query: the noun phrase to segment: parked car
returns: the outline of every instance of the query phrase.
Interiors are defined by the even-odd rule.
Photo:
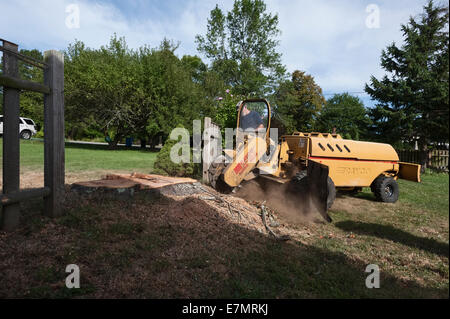
[[[37,133],[37,130],[35,122],[32,119],[20,117],[19,120],[19,130],[20,138],[26,139],[27,140],[31,139],[31,137]],[[3,115],[0,115],[0,135],[3,135]]]

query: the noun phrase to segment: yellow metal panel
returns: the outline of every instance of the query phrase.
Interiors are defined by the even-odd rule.
[[[288,161],[289,159],[288,153],[289,147],[287,142],[283,139],[282,138],[280,153],[280,159],[279,164],[282,164]]]
[[[235,157],[234,156],[234,151],[235,153],[234,149],[224,149],[224,153],[227,154],[225,155],[231,158]]]
[[[335,139],[315,137],[310,137],[311,142],[310,147],[310,155],[319,157],[348,158],[364,160],[398,161],[399,159],[397,153],[391,145],[387,144],[339,139]]]
[[[239,185],[248,173],[249,173],[253,170],[260,159],[264,154],[266,150],[267,145],[265,140],[259,137],[250,137],[246,143],[243,147],[239,149],[233,162],[225,169],[224,174],[224,179],[227,184],[232,187],[235,187]]]
[[[299,157],[305,159],[308,157],[309,143],[309,139],[305,137],[301,137],[299,141]]]
[[[420,173],[421,165],[417,164],[408,163],[400,162],[399,165],[399,178],[415,182],[421,182]]]
[[[265,163],[263,159],[258,163],[257,168],[259,168],[260,172],[260,174],[267,174],[276,175],[279,167],[278,163],[279,159],[280,145],[276,145],[276,148],[274,143],[271,139],[271,143],[275,148],[275,150],[274,150],[271,158],[270,161],[266,162]],[[246,177],[245,180],[249,180]]]
[[[291,135],[297,136],[308,137],[314,137],[329,138],[342,139],[342,138],[339,134],[325,133],[313,132],[309,133],[299,132],[295,132]]]
[[[301,150],[299,146],[300,142],[303,138],[299,136],[296,136],[292,135],[290,136],[283,136],[283,138],[286,142],[288,147],[288,150],[293,153],[291,153],[293,158],[299,158],[301,154]]]
[[[329,168],[329,175],[336,187],[367,187],[382,173],[390,171],[398,171],[399,165],[395,163],[371,161],[344,160],[342,159],[320,159],[314,158],[315,161],[328,166]]]

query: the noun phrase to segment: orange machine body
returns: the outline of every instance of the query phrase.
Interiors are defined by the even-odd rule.
[[[398,155],[392,146],[388,144],[358,141],[342,139],[340,135],[336,134],[316,133],[302,133],[298,132],[291,135],[281,136],[280,168],[279,173],[282,173],[284,164],[290,162],[297,162],[302,166],[307,167],[308,161],[312,160],[325,165],[329,167],[329,175],[336,187],[368,187],[381,174],[393,176],[395,179],[401,178],[413,181],[420,182],[420,165],[400,162]]]

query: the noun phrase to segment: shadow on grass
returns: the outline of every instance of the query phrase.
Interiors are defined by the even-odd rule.
[[[356,193],[346,192],[340,192],[338,191],[336,195],[338,198],[347,197],[351,197],[363,199],[376,202],[377,201],[373,193],[361,192]]]
[[[123,145],[119,145],[112,147],[108,145],[98,144],[90,144],[78,143],[66,142],[65,144],[65,148],[68,149],[75,149],[96,150],[100,150],[121,151],[126,151],[147,152],[157,152],[160,150],[156,149],[148,148],[131,147],[127,147]]]
[[[224,235],[219,228],[216,233],[220,241],[225,241],[229,248],[218,251],[212,247],[208,248],[213,252],[221,254],[227,260],[229,277],[216,286],[217,291],[203,297],[224,298],[420,298],[424,297],[431,298],[446,296],[447,290],[425,287],[413,281],[401,280],[385,271],[382,277],[382,289],[369,289],[364,285],[368,274],[364,272],[367,265],[357,258],[350,258],[345,254],[310,245],[306,245],[296,241],[280,242],[269,236],[239,225]],[[208,205],[197,199],[185,199],[206,210]],[[222,216],[213,211],[214,219],[229,224]],[[246,243],[242,238],[247,238],[250,243]],[[200,237],[196,239],[205,243]]]
[[[381,289],[368,289],[365,285],[367,265],[357,258],[350,258],[345,254],[322,248],[302,244],[296,241],[280,242],[247,226],[230,222],[224,214],[202,200],[190,197],[180,200],[165,197],[157,198],[151,194],[128,201],[120,201],[95,195],[88,198],[75,196],[70,199],[67,214],[54,220],[48,228],[49,219],[42,219],[40,227],[26,228],[0,240],[0,273],[4,274],[0,291],[0,297],[31,297],[24,292],[34,288],[39,289],[33,296],[51,298],[71,298],[64,293],[64,288],[53,289],[50,294],[48,287],[63,286],[65,276],[64,267],[70,263],[83,264],[83,277],[87,285],[93,289],[83,293],[82,297],[109,298],[378,298],[446,298],[449,290],[423,286],[416,282],[397,278],[387,271],[382,273]],[[34,280],[32,274],[42,273],[42,265],[57,270],[57,276],[41,276]],[[38,254],[30,243],[45,243]],[[121,289],[109,289],[112,283]],[[4,266],[14,262],[14,269]],[[49,237],[49,228],[54,235]],[[63,251],[71,252],[61,256]]]
[[[419,237],[411,234],[404,231],[388,225],[350,221],[343,221],[335,224],[335,226],[345,231],[350,231],[364,235],[368,235],[390,240],[408,246],[446,257],[449,257],[449,245],[445,243],[437,241],[434,239]]]

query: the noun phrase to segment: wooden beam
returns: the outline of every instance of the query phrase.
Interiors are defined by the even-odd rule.
[[[47,86],[34,82],[24,80],[9,76],[4,75],[0,75],[0,86],[2,86],[16,89],[21,90],[26,90],[40,93],[49,94],[51,89]]]
[[[27,64],[32,65],[39,68],[44,69],[46,66],[46,64],[42,61],[38,59],[33,58],[29,56],[24,55],[17,52],[12,51],[8,49],[4,46],[0,46],[0,51],[6,51],[9,53],[10,53]],[[1,42],[2,40],[4,44],[5,40],[0,39],[0,40]]]
[[[44,96],[44,185],[51,189],[51,193],[44,198],[44,214],[51,217],[59,216],[62,212],[62,205],[65,194],[64,184],[65,180],[64,117],[64,57],[62,53],[54,50],[44,52],[44,60],[48,67],[44,72],[44,83],[51,89],[51,93]]]
[[[3,122],[3,194],[7,195],[19,191],[20,185],[20,160],[19,127],[19,118],[20,92],[18,89],[5,87],[3,90]],[[20,217],[20,207],[19,202],[2,208],[1,229],[8,231],[15,229],[19,225]],[[19,72],[17,58],[12,53],[3,52],[3,75],[10,77],[19,77]],[[4,41],[4,47],[14,52],[18,52],[18,46],[14,44]]]
[[[0,195],[0,204],[3,206],[9,205],[21,202],[22,201],[31,199],[39,197],[42,197],[50,195],[51,191],[49,187],[44,187],[42,188],[38,188],[26,190],[19,191],[2,195]]]

